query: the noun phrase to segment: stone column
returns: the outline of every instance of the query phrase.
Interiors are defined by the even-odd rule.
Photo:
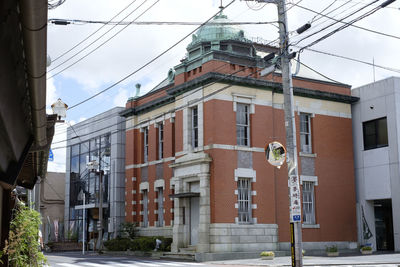
[[[210,225],[210,215],[211,217],[210,210],[210,174],[199,174],[200,182],[200,191],[199,218],[198,241],[197,248],[197,252],[209,252],[210,248],[210,237],[209,239],[210,231],[209,229]]]
[[[184,216],[183,212],[184,204],[181,198],[175,198],[174,201],[174,215],[173,236],[173,242],[171,245],[171,251],[175,253],[179,252],[179,248],[183,247],[184,239],[183,241],[184,233],[183,216]],[[183,184],[180,180],[176,180],[174,181],[175,187],[175,194],[182,192],[183,188]]]

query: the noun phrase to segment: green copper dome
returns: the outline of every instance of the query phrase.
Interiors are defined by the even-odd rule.
[[[238,27],[234,25],[230,25],[226,23],[232,23],[232,21],[227,18],[227,16],[220,13],[220,14],[214,17],[210,23],[203,26],[198,30],[196,34],[192,35],[192,42],[188,45],[187,49],[190,49],[197,44],[203,42],[209,42],[227,40],[235,40],[244,41],[244,42],[248,41],[244,36],[244,32]]]

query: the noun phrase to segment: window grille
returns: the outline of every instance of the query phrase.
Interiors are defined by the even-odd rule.
[[[148,225],[148,194],[147,190],[143,190],[143,227],[147,227]]]
[[[237,143],[238,145],[245,146],[250,146],[250,121],[249,116],[250,106],[246,104],[238,103],[237,102],[236,121]]]
[[[197,106],[191,109],[192,113],[191,111],[192,130],[191,139],[192,148],[197,148],[198,146],[198,110]]]
[[[306,224],[315,224],[315,212],[314,193],[314,182],[307,181],[303,181],[303,223]]]
[[[163,208],[164,210],[163,203],[163,189],[164,188],[160,187],[158,189],[158,227],[162,227],[163,225],[163,219],[164,221],[163,214]]]
[[[310,153],[312,153],[311,138],[311,118],[310,114],[301,113],[300,116],[300,138],[301,152]]]
[[[251,179],[249,178],[239,178],[238,181],[238,222],[241,223],[251,223],[252,221],[251,196]]]
[[[144,138],[143,142],[144,146],[144,163],[148,162],[148,148],[149,150],[148,145],[148,127],[147,127],[145,128],[144,129]]]
[[[158,126],[158,159],[162,159],[163,157],[163,146],[164,134],[163,123],[160,123]]]

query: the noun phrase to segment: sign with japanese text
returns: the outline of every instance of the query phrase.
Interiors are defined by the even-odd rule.
[[[301,220],[301,208],[300,189],[299,180],[297,175],[293,175],[289,177],[289,184],[290,204],[290,222],[300,222]]]

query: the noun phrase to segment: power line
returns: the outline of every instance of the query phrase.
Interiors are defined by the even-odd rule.
[[[350,26],[356,22],[359,21],[364,18],[371,15],[380,9],[387,3],[394,0],[387,0],[387,1],[381,4],[381,6],[377,7],[362,15],[354,19],[348,23],[347,23],[323,36],[322,37],[303,47],[300,51],[304,49],[312,46],[327,38],[336,33]]]
[[[48,78],[46,79],[49,79],[59,74],[74,65],[82,60],[107,43],[109,41],[128,27],[128,25],[127,25],[113,35],[98,46],[82,57],[76,61],[60,71]],[[112,26],[110,29],[93,41],[73,55],[58,65],[49,70],[48,72],[52,71],[57,68],[69,61],[76,56],[100,39],[117,26],[117,25]],[[141,4],[128,14],[124,19],[128,17],[133,13],[138,10],[141,6],[147,2],[149,0],[144,0]],[[155,2],[148,8],[137,17],[134,19],[136,20],[144,14],[150,9],[157,3],[160,1],[158,0]]]
[[[299,60],[293,59],[297,62],[298,62],[305,67],[321,76],[331,81],[337,83],[342,84],[344,83],[335,80],[331,78],[329,78],[329,77],[314,69],[307,65],[302,62],[298,61]]]
[[[327,16],[323,14],[320,14],[323,16],[327,18],[343,24],[347,25],[363,30],[370,32],[388,37],[391,37],[396,39],[400,39],[400,37],[398,36],[393,35],[381,32],[380,32],[363,27],[359,26],[336,19],[332,17]],[[306,7],[305,7],[298,5],[297,5],[298,7],[311,12],[319,14],[315,11]],[[296,44],[303,40],[304,38],[302,39],[296,43]],[[378,6],[378,10],[380,7],[381,6]],[[375,0],[374,2],[376,2]]]
[[[336,0],[335,0],[332,2],[326,7],[321,11],[319,12],[322,13],[328,9],[335,3],[338,1]],[[318,15],[315,15],[312,19],[310,23],[314,22],[315,18],[320,14],[316,14]]]
[[[104,24],[102,27],[106,25],[121,25],[119,26],[126,25],[164,25],[171,26],[169,25],[178,26],[192,26],[202,25],[202,22],[188,22],[166,21],[122,21],[118,22],[112,21],[95,21],[91,20],[69,19],[62,19],[54,18],[47,21],[54,24],[61,23],[73,24],[77,25],[90,24]],[[252,22],[246,21],[248,22],[220,22],[216,23],[212,22],[207,23],[207,25],[259,25],[272,24],[277,23],[273,21],[271,22]]]
[[[72,109],[92,99],[105,92],[119,84],[146,67],[168,52],[188,37],[190,36],[201,27],[207,23],[218,14],[223,10],[230,6],[230,5],[236,1],[237,0],[232,0],[231,2],[220,10],[198,27],[197,27],[174,44],[152,59],[137,69],[111,85],[101,91],[86,99],[70,107],[70,109]]]
[[[334,22],[327,26],[302,38],[295,43],[296,44],[300,43],[300,42],[313,36],[327,29],[340,22],[343,22],[343,20],[348,18],[352,16],[357,13],[366,8],[372,4],[377,2],[380,0],[374,0],[374,1],[367,5],[362,7],[355,11],[350,14],[346,15],[346,16],[339,20],[334,19],[333,18]],[[317,14],[321,14],[319,15],[326,16],[318,12],[314,12]],[[349,23],[344,22],[346,26]],[[301,6],[297,5],[296,6],[303,8]]]
[[[102,29],[107,23],[106,24],[100,27],[95,31],[85,38],[71,48],[60,55],[51,61],[55,62],[60,58],[74,49],[88,39]],[[109,23],[124,11],[128,8],[134,3],[137,1],[135,0],[133,0],[130,4],[125,7],[109,20],[108,23]],[[47,21],[50,22],[54,23],[55,22],[50,19],[50,20]]]
[[[303,49],[309,51],[326,55],[339,58],[344,59],[351,61],[360,63],[379,68],[389,71],[400,73],[400,69],[397,69],[380,65],[375,64],[357,59],[340,55],[328,52],[318,50],[309,48],[307,48]],[[297,47],[299,47],[298,45]]]

